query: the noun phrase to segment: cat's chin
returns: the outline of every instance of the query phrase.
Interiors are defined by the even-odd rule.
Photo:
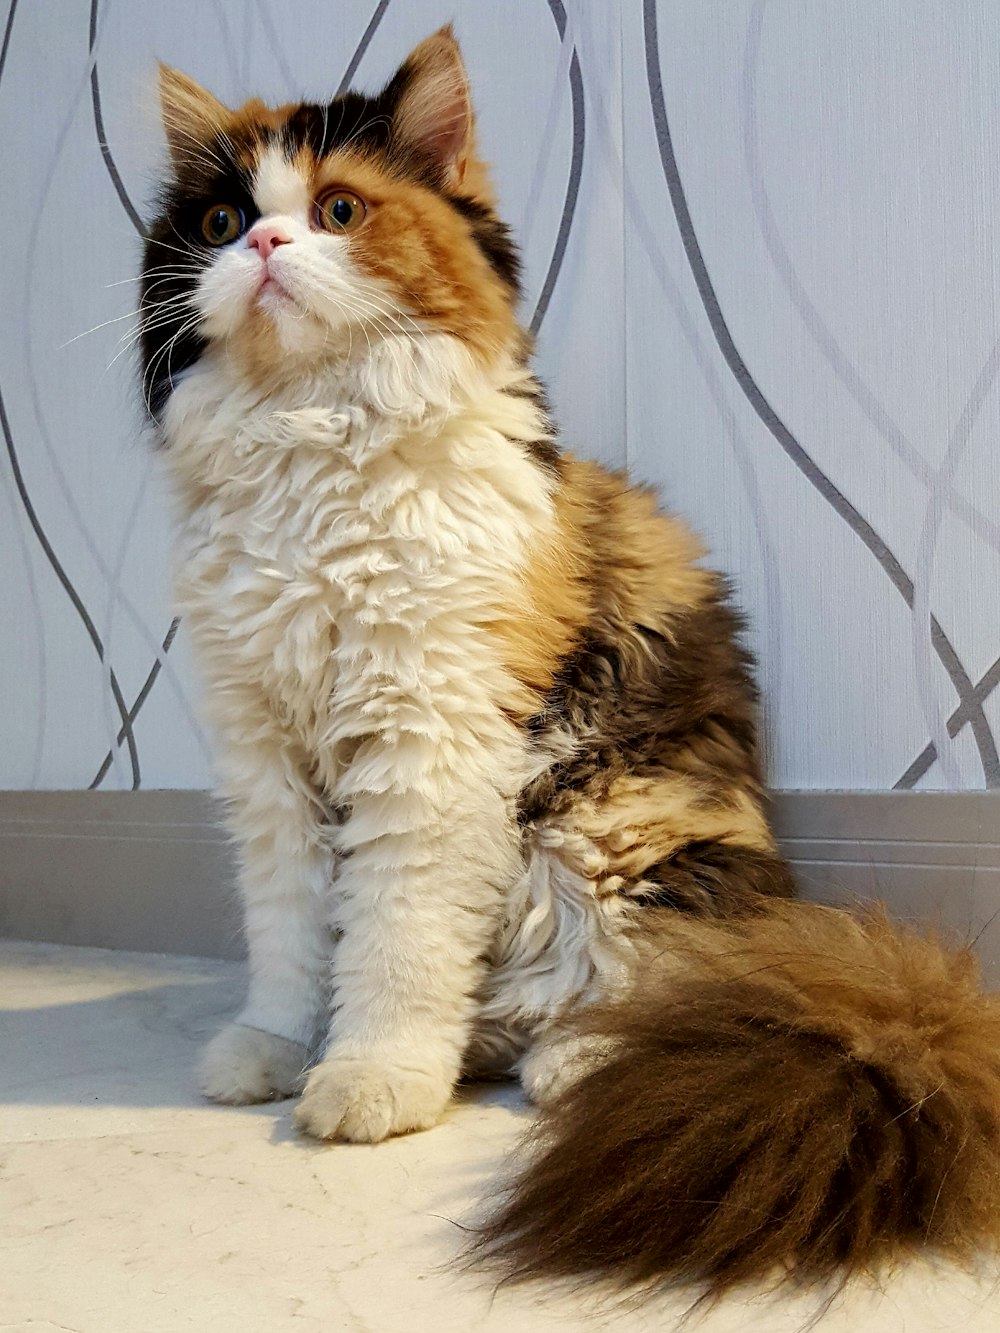
[[[304,307],[284,289],[268,284],[257,296],[245,322],[242,337],[253,360],[273,370],[283,362],[296,363],[313,362],[325,355],[342,340],[348,342],[349,332],[333,329]]]

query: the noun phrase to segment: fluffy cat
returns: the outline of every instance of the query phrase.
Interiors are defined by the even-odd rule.
[[[161,436],[180,511],[177,598],[201,662],[240,870],[251,973],[246,1008],[206,1049],[201,1082],[208,1097],[235,1104],[301,1093],[295,1121],[311,1136],[371,1142],[436,1123],[459,1077],[516,1074],[543,1111],[538,1150],[482,1242],[514,1274],[604,1272],[623,1280],[699,1279],[713,1291],[781,1263],[816,1277],[929,1243],[960,1254],[996,1235],[1000,1218],[1000,1004],[979,994],[971,960],[872,919],[798,903],[769,827],[757,755],[754,684],[724,580],[701,564],[700,543],[645,490],[561,449],[517,314],[518,260],[476,150],[467,79],[455,39],[447,28],[421,43],[377,97],[349,93],[325,105],[227,108],[183,74],[163,68],[160,87],[172,163],[147,244],[141,302],[144,394]]]

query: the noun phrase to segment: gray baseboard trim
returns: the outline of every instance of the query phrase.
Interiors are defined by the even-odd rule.
[[[166,790],[129,792],[0,792],[0,937],[210,957],[240,957],[243,952],[230,847],[221,826],[218,806],[207,792]]]
[[[208,793],[195,791],[142,791],[134,793],[50,792],[0,792],[0,935],[14,938],[213,957],[238,957],[242,952],[231,849],[221,828],[218,806]],[[828,792],[779,792],[772,808],[776,829],[806,896],[835,901],[880,898],[899,918],[928,921],[965,940],[974,940],[991,984],[1000,988],[1000,793]]]

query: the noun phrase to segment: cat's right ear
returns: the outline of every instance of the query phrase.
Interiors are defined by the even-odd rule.
[[[203,152],[204,146],[229,124],[232,114],[226,106],[192,79],[179,71],[161,63],[159,67],[159,87],[163,124],[172,160],[175,165],[180,165]]]

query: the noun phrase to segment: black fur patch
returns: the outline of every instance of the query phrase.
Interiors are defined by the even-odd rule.
[[[676,616],[669,633],[647,626],[626,624],[611,610],[595,617],[590,634],[564,662],[542,712],[528,724],[541,741],[548,731],[563,730],[588,740],[577,755],[558,765],[526,791],[523,817],[534,820],[552,806],[566,807],[575,793],[599,796],[621,775],[651,776],[674,767],[674,756],[701,736],[708,770],[717,767],[720,778],[732,779],[732,749],[744,756],[740,776],[756,776],[755,688],[750,657],[737,641],[744,622],[728,600],[728,592],[721,579],[718,595],[699,610]],[[713,736],[718,753],[717,766],[712,761]],[[602,590],[610,601],[613,590]]]
[[[374,98],[350,92],[326,105],[303,104],[292,113],[281,134],[281,141],[288,157],[292,158],[301,146],[306,146],[318,157],[324,157],[348,145],[360,152],[386,154],[392,145],[392,117],[398,94],[390,86]]]
[[[744,913],[756,898],[793,897],[795,892],[790,870],[781,858],[746,847],[708,841],[690,842],[670,858],[647,869],[640,885],[628,893],[629,897],[644,904],[705,915],[726,916]]]
[[[521,261],[511,237],[511,230],[490,208],[470,199],[445,193],[450,203],[468,220],[473,237],[496,274],[514,294],[520,295]]]
[[[503,391],[510,397],[526,399],[534,403],[542,414],[547,428],[547,435],[539,440],[528,441],[525,446],[532,458],[545,472],[554,477],[559,475],[562,455],[558,443],[558,429],[553,419],[545,387],[538,379],[533,376],[527,384],[515,387],[509,387]]]
[[[193,164],[184,181],[171,181],[161,193],[157,214],[145,243],[140,300],[142,381],[144,399],[151,416],[158,417],[172,390],[175,376],[196,362],[207,344],[200,334],[191,302],[201,271],[211,262],[216,250],[202,239],[201,223],[207,208],[220,201],[241,208],[248,228],[258,215],[250,190],[251,182],[234,162],[229,144],[218,138]]]
[[[524,825],[568,812],[581,796],[600,802],[618,779],[668,777],[688,772],[705,792],[707,801],[725,801],[737,789],[762,800],[756,749],[756,694],[750,657],[738,640],[744,622],[730,602],[728,587],[720,577],[715,596],[697,610],[674,616],[662,629],[625,623],[615,610],[613,586],[598,590],[599,610],[583,643],[567,657],[540,713],[528,725],[540,745],[561,734],[579,738],[579,750],[536,779],[522,794],[518,812]],[[784,897],[794,893],[790,873],[780,858],[739,846],[691,840],[667,860],[647,868],[639,882],[622,890],[642,902],[711,916],[746,910],[761,894]]]

